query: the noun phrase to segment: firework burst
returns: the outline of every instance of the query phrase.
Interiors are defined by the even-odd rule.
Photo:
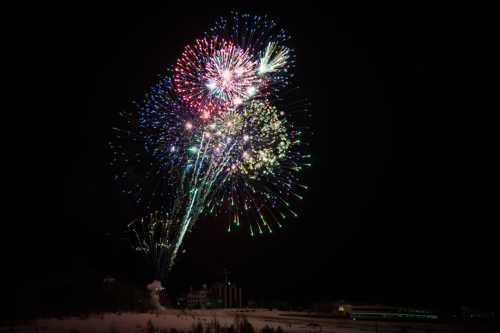
[[[174,70],[174,79],[176,90],[185,102],[198,111],[206,118],[212,113],[242,104],[246,100],[257,94],[261,80],[257,73],[257,62],[248,50],[243,49],[234,44],[218,37],[198,39],[193,45],[187,46],[177,61]]]
[[[284,112],[280,111],[266,101],[253,101],[240,112],[228,112],[221,116],[220,123],[216,128],[223,127],[222,138],[223,143],[214,144],[215,153],[219,153],[219,146],[226,147],[225,140],[232,144],[229,149],[223,150],[229,158],[222,175],[206,205],[211,212],[229,217],[228,231],[239,226],[243,223],[252,236],[256,233],[271,232],[273,227],[282,227],[281,222],[288,217],[296,217],[296,213],[291,210],[289,202],[301,197],[298,193],[302,188],[298,184],[298,176],[303,166],[308,165],[309,156],[302,154],[303,148],[301,139],[302,132],[294,128],[285,116]]]
[[[133,249],[140,253],[149,260],[159,274],[161,279],[164,279],[168,269],[175,240],[174,221],[165,215],[154,212],[145,217],[132,221],[128,226],[130,233],[132,234],[131,241]]]
[[[257,59],[257,74],[261,80],[260,94],[273,98],[275,94],[279,93],[281,89],[290,85],[290,80],[293,76],[293,70],[295,63],[295,55],[292,48],[287,47],[291,37],[273,20],[266,16],[260,16],[243,13],[234,12],[230,14],[232,15],[220,17],[209,30],[206,36],[218,36],[232,41],[240,47],[251,51]]]
[[[272,231],[282,226],[282,222],[289,217],[298,217],[291,207],[292,200],[302,198],[300,192],[308,187],[300,183],[300,171],[309,164],[310,155],[304,154],[303,130],[293,125],[293,114],[290,107],[276,105],[279,88],[287,85],[293,63],[293,53],[285,44],[289,37],[271,20],[254,16],[235,14],[230,19],[221,18],[205,37],[186,47],[173,68],[173,74],[169,73],[151,88],[144,101],[138,105],[138,115],[127,118],[128,129],[117,129],[117,141],[111,144],[113,155],[112,165],[117,169],[115,178],[128,186],[124,191],[140,202],[145,202],[146,209],[158,211],[155,216],[132,225],[138,251],[149,255],[159,263],[158,268],[161,276],[172,267],[185,237],[203,214],[216,215],[228,222],[228,231],[241,227],[253,235]]]

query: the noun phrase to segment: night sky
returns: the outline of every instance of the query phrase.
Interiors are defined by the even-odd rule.
[[[202,6],[135,6],[59,8],[63,12],[42,19],[41,25],[50,29],[28,47],[31,54],[39,54],[34,65],[45,69],[40,83],[27,86],[39,93],[23,95],[28,114],[36,113],[29,125],[37,135],[23,146],[23,175],[15,194],[22,202],[16,210],[18,216],[8,223],[3,244],[7,277],[18,295],[37,295],[58,285],[84,286],[89,277],[111,276],[141,286],[151,278],[146,264],[134,256],[121,232],[138,211],[112,181],[108,143],[118,111],[129,110],[183,50],[183,46],[202,34],[216,18],[232,9],[270,15],[290,33],[297,56],[296,74],[303,96],[312,102],[311,117],[313,167],[303,174],[311,189],[296,209],[301,217],[273,235],[251,239],[247,232],[226,234],[225,225],[212,218],[201,219],[185,242],[186,252],[173,270],[170,290],[174,293],[223,279],[223,269],[229,269],[231,280],[242,286],[249,297],[268,299],[349,299],[393,303],[438,305],[493,304],[492,286],[494,281],[493,222],[487,213],[494,201],[483,190],[481,159],[468,138],[480,131],[477,119],[463,115],[474,104],[455,87],[441,66],[448,61],[441,51],[452,33],[430,8],[329,8],[308,4],[215,6],[211,1]],[[37,107],[38,94],[46,104]]]

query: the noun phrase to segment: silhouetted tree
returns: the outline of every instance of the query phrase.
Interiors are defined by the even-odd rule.
[[[242,318],[244,319],[240,321],[239,332],[242,333],[254,333],[255,331],[253,327],[249,321],[246,318]]]
[[[197,322],[199,323],[193,327],[192,332],[195,333],[203,333],[203,324],[202,326],[201,322]]]
[[[274,330],[270,327],[267,325],[263,327],[260,333],[274,333]]]
[[[155,333],[156,331],[156,330],[151,320],[148,320],[146,327],[146,333]]]

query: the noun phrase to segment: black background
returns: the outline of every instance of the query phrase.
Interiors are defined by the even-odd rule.
[[[340,298],[391,303],[441,305],[493,305],[495,256],[493,250],[495,218],[488,216],[495,199],[489,193],[482,153],[489,154],[477,138],[483,134],[473,90],[463,91],[454,79],[466,76],[465,64],[455,65],[454,54],[464,53],[465,46],[450,46],[454,40],[463,36],[467,22],[446,21],[446,14],[436,13],[432,8],[366,7],[345,9],[309,4],[245,4],[224,6],[207,2],[203,4],[154,6],[150,5],[80,6],[46,9],[25,27],[33,38],[16,40],[23,50],[23,67],[28,70],[17,85],[20,96],[15,103],[23,130],[11,139],[22,146],[13,153],[13,167],[18,170],[10,196],[19,199],[13,215],[6,214],[3,245],[5,289],[14,290],[17,300],[51,294],[45,291],[63,286],[63,291],[77,294],[89,279],[109,274],[140,286],[151,278],[145,264],[135,258],[120,233],[135,211],[112,183],[107,144],[117,112],[130,109],[156,79],[174,61],[185,45],[200,35],[218,17],[232,9],[270,15],[291,34],[297,54],[297,78],[303,94],[312,104],[311,117],[313,166],[304,176],[311,189],[297,209],[301,217],[273,235],[254,239],[243,233],[225,234],[225,227],[215,219],[202,219],[184,244],[187,251],[174,269],[169,290],[174,293],[222,279],[226,267],[232,280],[243,287],[249,297],[267,299],[315,300]]]

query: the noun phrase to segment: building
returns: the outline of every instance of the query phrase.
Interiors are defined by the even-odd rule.
[[[242,289],[228,282],[229,283],[217,283],[208,289],[206,284],[199,290],[193,290],[193,288],[188,292],[185,298],[185,305],[189,308],[233,308],[242,307]]]
[[[205,308],[209,307],[209,290],[208,290],[206,285],[203,285],[201,290],[193,290],[193,288],[192,287],[186,296],[186,306],[189,308]]]
[[[392,307],[379,304],[366,305],[344,304],[339,304],[339,313],[342,309],[346,314],[346,316],[351,318],[354,320],[423,320],[425,321],[438,319],[437,314],[428,309],[421,309],[405,307]]]
[[[218,283],[214,284],[211,288],[211,294],[213,298],[221,301],[222,307],[227,308],[233,308],[242,307],[242,289],[238,287],[230,282],[225,283]]]
[[[460,308],[460,314],[462,319],[467,320],[489,320],[493,321],[495,318],[495,313],[492,311],[488,311],[488,310],[464,306]]]
[[[354,320],[435,320],[439,318],[436,313],[428,309],[421,309],[405,307],[400,307],[388,306],[380,304],[361,304],[346,302],[343,300],[329,303],[320,303],[314,304],[313,309],[316,312],[329,314],[335,317],[339,317],[350,318]]]

